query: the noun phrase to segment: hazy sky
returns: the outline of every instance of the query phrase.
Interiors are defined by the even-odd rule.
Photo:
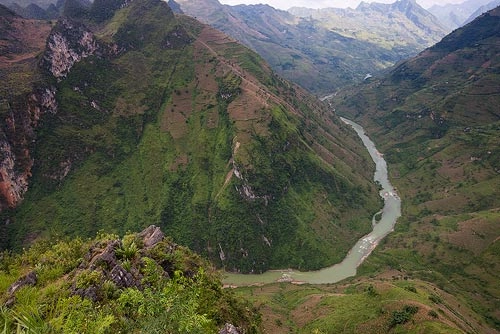
[[[328,7],[345,8],[350,7],[355,9],[362,0],[218,0],[222,3],[231,5],[242,4],[256,4],[263,3],[268,4],[273,7],[286,10],[287,9],[294,6],[311,8],[321,8]],[[428,8],[435,4],[460,3],[464,2],[466,0],[416,0],[423,8]],[[397,0],[363,0],[366,2],[393,3]]]

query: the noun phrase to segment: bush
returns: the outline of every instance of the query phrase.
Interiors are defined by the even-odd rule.
[[[389,327],[391,328],[399,324],[403,324],[409,321],[413,316],[413,315],[417,313],[419,308],[417,306],[411,305],[405,305],[402,310],[393,311],[390,321]]]
[[[433,310],[429,310],[428,315],[434,318],[438,318],[438,316],[437,312]]]

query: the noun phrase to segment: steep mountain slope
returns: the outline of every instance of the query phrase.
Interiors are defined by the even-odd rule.
[[[91,235],[102,229],[119,232],[138,229],[151,224],[159,225],[178,242],[189,246],[230,270],[259,271],[272,267],[318,268],[341,259],[355,240],[370,228],[370,217],[381,205],[371,174],[372,165],[356,136],[335,117],[331,117],[323,105],[299,88],[281,79],[256,55],[227,36],[188,17],[175,17],[165,2],[151,0],[136,0],[127,4],[106,1],[94,2],[89,11],[103,14],[89,22],[85,19],[65,18],[60,20],[51,32],[40,63],[47,76],[44,84],[52,93],[58,109],[43,114],[30,158],[35,158],[30,189],[21,205],[1,213],[5,223],[2,238],[7,247],[17,247],[42,235]],[[11,107],[7,112],[14,115],[20,111]],[[6,142],[15,142],[15,138],[7,138]]]
[[[477,10],[482,6],[486,5],[492,0],[468,0],[458,4],[434,5],[427,10],[437,17],[443,25],[447,27],[448,29],[453,30],[464,25],[469,17]]]
[[[31,154],[32,143],[35,138],[35,132],[41,113],[48,112],[54,108],[54,104],[50,102],[54,94],[52,90],[43,88],[41,71],[38,66],[38,61],[37,57],[45,47],[45,42],[52,27],[49,23],[39,21],[23,19],[8,9],[0,5],[0,34],[2,38],[0,42],[0,78],[2,82],[0,86],[0,117],[2,121],[0,129],[0,146],[1,150],[0,163],[0,211],[9,207],[15,207],[26,192],[33,162]]]
[[[259,314],[247,303],[233,296],[231,292],[223,289],[219,278],[205,261],[184,247],[175,244],[157,227],[151,226],[139,233],[130,233],[121,238],[111,234],[101,234],[91,240],[76,239],[63,241],[54,244],[40,243],[18,255],[2,254],[0,273],[0,325],[4,333],[140,333],[257,333],[259,329]]]
[[[494,0],[480,7],[465,20],[463,24],[467,24],[471,22],[482,14],[495,8],[499,6],[500,6],[500,0]]]
[[[354,16],[350,13],[332,16],[325,22],[310,13],[331,13],[304,9],[307,13],[299,17],[266,5],[238,6],[223,6],[215,0],[179,0],[182,10],[187,14],[194,16],[234,37],[257,52],[280,74],[312,92],[319,94],[331,93],[343,86],[362,81],[368,73],[372,73],[388,67],[434,43],[445,34],[444,30],[433,22],[424,19],[416,10],[418,5],[401,8],[396,7],[412,1],[399,1],[390,12],[384,10],[355,11],[355,18],[351,21],[345,16]],[[418,17],[425,28],[423,29],[408,18],[413,16]],[[374,33],[366,36],[367,24]],[[354,34],[349,32],[353,26],[358,33]],[[349,22],[349,28],[344,27]],[[297,11],[291,13],[299,15]]]
[[[367,268],[390,266],[410,271],[419,277],[434,281],[448,292],[458,295],[483,315],[488,324],[500,328],[498,283],[500,279],[499,261],[500,211],[500,112],[498,108],[500,101],[500,7],[483,15],[471,23],[447,36],[439,43],[411,59],[396,66],[387,77],[366,84],[341,96],[336,100],[338,112],[354,117],[364,124],[381,149],[390,165],[390,171],[403,199],[403,219],[398,223],[396,232],[390,235],[383,247],[368,261]]]

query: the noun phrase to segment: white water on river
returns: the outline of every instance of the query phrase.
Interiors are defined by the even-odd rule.
[[[367,149],[376,166],[376,170],[374,174],[374,181],[379,183],[382,188],[380,195],[384,200],[384,207],[379,213],[375,214],[372,220],[373,230],[368,234],[364,236],[354,245],[342,262],[326,268],[316,271],[302,272],[290,269],[269,271],[262,274],[239,274],[225,273],[224,284],[240,286],[243,285],[262,284],[283,281],[301,282],[315,284],[320,284],[335,283],[349,277],[356,275],[357,268],[363,261],[373,250],[384,237],[392,231],[397,220],[401,215],[401,201],[394,188],[388,180],[387,166],[382,154],[377,150],[374,144],[366,135],[363,128],[356,123],[345,118],[341,118],[343,122],[353,127]],[[376,221],[375,216],[380,217],[380,220]]]

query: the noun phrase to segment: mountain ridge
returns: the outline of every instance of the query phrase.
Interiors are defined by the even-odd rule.
[[[491,0],[469,0],[459,4],[434,5],[427,10],[440,19],[443,24],[447,26],[451,31],[459,27],[463,26],[467,19],[481,6],[488,4]]]
[[[259,314],[255,308],[223,288],[219,276],[206,261],[188,249],[174,243],[156,226],[150,226],[138,233],[129,233],[122,237],[102,233],[89,240],[72,239],[51,243],[38,243],[22,253],[8,256],[2,253],[2,268],[0,272],[2,279],[0,299],[2,303],[0,319],[3,330],[7,332],[24,331],[49,333],[98,333],[147,331],[151,332],[166,331],[173,333],[217,333],[221,334],[258,333],[260,325]],[[5,270],[7,266],[12,270]]]
[[[133,1],[116,11],[110,19],[97,18],[88,24],[84,15],[60,20],[51,31],[41,64],[57,103],[57,111],[44,114],[29,152],[33,162],[31,185],[21,205],[1,213],[5,223],[1,241],[9,247],[17,247],[36,238],[56,234],[91,235],[102,228],[117,232],[136,229],[148,224],[158,224],[178,242],[189,246],[230,270],[262,271],[271,267],[294,266],[300,268],[318,268],[342,258],[356,238],[370,229],[370,217],[381,205],[370,171],[372,165],[357,136],[337,118],[330,115],[326,107],[303,90],[279,77],[255,54],[237,44],[235,40],[186,16],[175,16],[167,5],[159,1]]]
[[[499,55],[500,7],[482,15],[470,23],[446,36],[442,41],[395,67],[384,77],[366,83],[351,91],[337,96],[333,103],[338,111],[360,121],[385,155],[393,181],[402,199],[402,216],[394,231],[361,267],[361,272],[400,267],[422,279],[432,281],[453,294],[459,295],[477,311],[488,325],[498,330],[498,314],[494,311],[498,306],[499,291],[494,287],[498,281],[498,251],[499,221],[500,157],[498,137],[500,117],[497,106],[500,102],[500,93],[498,81]],[[483,284],[489,288],[478,289]],[[430,268],[432,273],[422,271]]]
[[[185,13],[196,17],[236,38],[265,58],[275,71],[286,78],[317,94],[327,94],[336,91],[339,87],[362,81],[366,74],[375,72],[387,67],[404,58],[421,50],[422,45],[429,45],[445,34],[444,30],[433,23],[431,35],[415,25],[402,12],[395,10],[390,19],[386,11],[372,11],[368,14],[352,10],[358,17],[353,25],[363,27],[352,34],[350,26],[334,26],[335,21],[326,22],[311,14],[300,15],[292,10],[286,12],[262,5],[248,5],[232,6],[222,5],[214,1],[207,2],[203,0],[191,1],[182,0],[178,2]],[[339,15],[335,20],[343,22],[348,19]],[[379,20],[384,20],[384,28],[380,28]],[[362,29],[371,24],[377,28]],[[400,30],[389,27],[403,26]],[[421,18],[425,24],[431,21]],[[311,10],[315,13],[320,11]]]

